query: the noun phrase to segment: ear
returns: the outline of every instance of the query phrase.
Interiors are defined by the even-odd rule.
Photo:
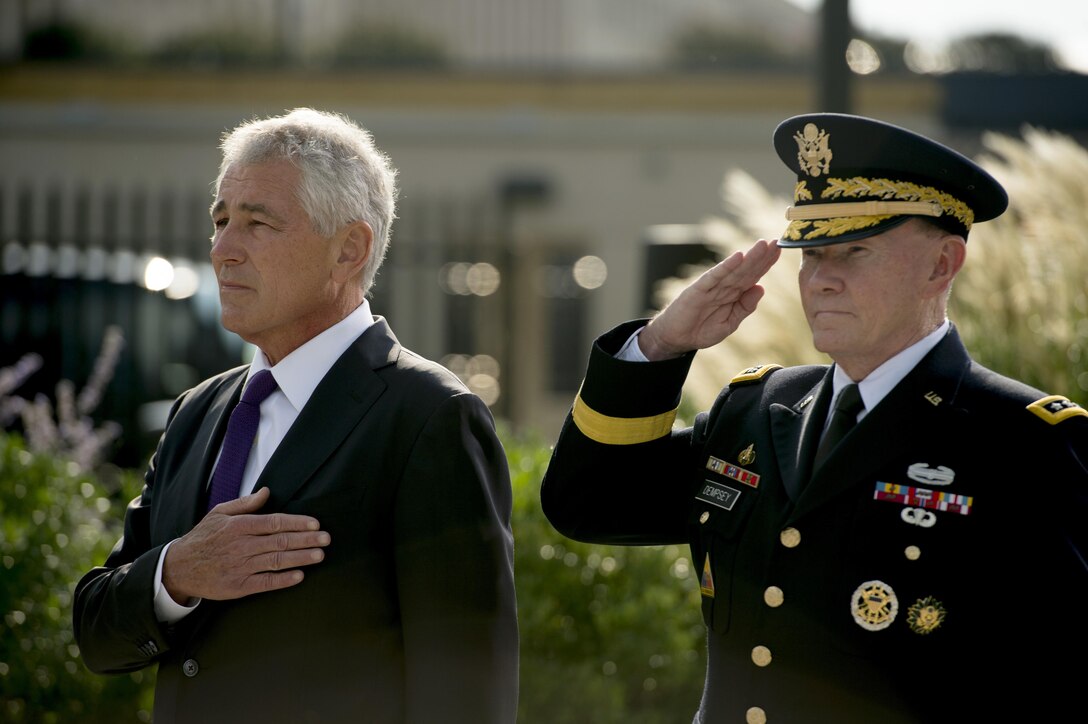
[[[966,241],[962,236],[951,234],[944,234],[934,241],[935,247],[934,262],[928,282],[930,291],[935,295],[946,294],[954,278],[963,266],[966,255]]]
[[[340,283],[345,283],[360,276],[363,268],[371,253],[373,245],[373,232],[369,224],[361,220],[350,224],[342,230],[338,240],[337,257],[333,272],[333,278]]]

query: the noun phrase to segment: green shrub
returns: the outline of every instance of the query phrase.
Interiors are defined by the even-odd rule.
[[[150,670],[117,677],[94,676],[82,665],[71,627],[71,606],[75,585],[83,573],[102,562],[119,535],[123,504],[138,492],[140,481],[133,473],[117,473],[112,485],[106,485],[74,464],[49,455],[29,452],[20,437],[0,431],[0,660],[0,720],[7,722],[149,722],[153,679]]]
[[[588,545],[568,540],[551,528],[540,508],[539,488],[550,456],[549,445],[533,438],[504,436],[514,491],[515,572],[522,648],[519,724],[611,723],[648,724],[690,722],[701,693],[705,667],[705,631],[701,619],[698,587],[686,546],[634,547]]]

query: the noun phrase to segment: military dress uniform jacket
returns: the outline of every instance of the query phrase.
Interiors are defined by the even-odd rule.
[[[596,342],[585,381],[563,430],[542,486],[543,509],[557,530],[577,540],[614,544],[690,543],[708,634],[708,673],[696,722],[858,722],[1041,721],[1082,705],[1083,658],[1088,640],[1088,574],[1085,567],[1088,493],[1088,415],[1063,397],[1049,397],[981,367],[970,359],[954,329],[855,427],[818,469],[809,468],[831,402],[831,367],[754,368],[737,377],[691,429],[670,429],[691,357],[652,363],[625,362],[612,356],[640,323],[622,325]]]
[[[378,317],[327,373],[255,483],[272,491],[264,511],[313,515],[332,538],[322,563],[305,568],[305,580],[293,587],[228,601],[205,600],[175,626],[158,623],[151,599],[156,562],[163,545],[187,532],[203,517],[212,466],[245,377],[244,366],[206,381],[177,400],[147,474],[145,488],[126,513],[124,535],[103,566],[90,571],[76,587],[74,620],[76,636],[85,663],[96,672],[127,672],[158,663],[154,716],[156,724],[237,722],[513,723],[516,711],[518,644],[512,563],[511,492],[507,464],[487,407],[448,371],[402,348],[383,319]]]

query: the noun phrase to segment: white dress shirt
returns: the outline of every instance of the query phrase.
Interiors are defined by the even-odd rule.
[[[277,383],[277,388],[260,404],[260,418],[253,448],[247,460],[240,487],[240,497],[250,494],[266,464],[295,421],[317,386],[338,359],[373,322],[369,301],[365,300],[345,318],[294,350],[274,366],[270,366],[263,352],[258,349],[247,373],[245,384],[260,370],[269,369]],[[162,565],[171,543],[163,548],[157,566],[154,602],[156,616],[163,623],[175,623],[195,609],[201,599],[190,601],[190,605],[181,605],[175,602],[162,584]]]

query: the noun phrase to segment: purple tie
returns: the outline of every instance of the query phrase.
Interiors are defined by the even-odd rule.
[[[252,377],[239,402],[231,413],[219,460],[213,473],[211,491],[207,507],[208,511],[218,504],[238,497],[243,475],[258,427],[260,415],[260,405],[278,386],[270,370],[261,370]]]

